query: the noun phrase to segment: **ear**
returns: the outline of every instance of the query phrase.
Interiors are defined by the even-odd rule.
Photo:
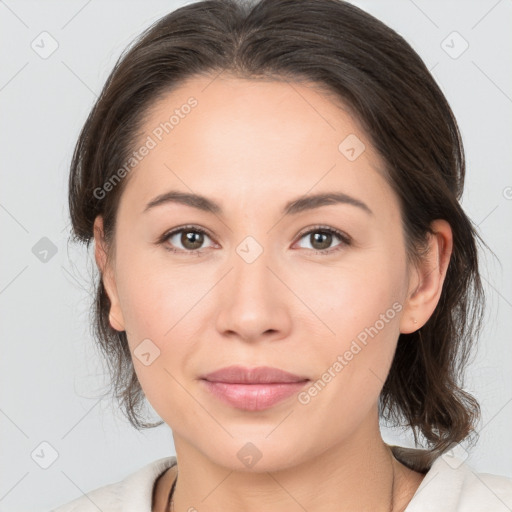
[[[109,314],[109,319],[111,327],[116,330],[121,331],[125,331],[124,320],[120,306],[118,294],[113,270],[107,261],[106,243],[104,239],[103,220],[102,216],[98,215],[95,219],[93,228],[95,245],[95,257],[96,263],[100,271],[105,289],[110,300],[111,306]]]
[[[453,242],[452,231],[448,222],[443,219],[437,219],[430,224],[435,235],[429,235],[429,248],[428,253],[419,267],[412,268],[409,278],[410,285],[404,306],[400,324],[400,333],[411,333],[421,328],[428,320],[434,311],[439,301],[452,251]]]

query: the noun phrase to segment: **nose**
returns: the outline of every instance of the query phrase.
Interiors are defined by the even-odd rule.
[[[236,338],[248,342],[254,342],[265,339],[277,340],[288,336],[291,329],[291,309],[294,297],[292,292],[284,284],[285,276],[280,275],[279,264],[264,250],[253,260],[246,257],[243,251],[235,253],[231,259],[231,265],[232,269],[222,281],[222,285],[219,291],[217,323],[218,332],[225,337]]]

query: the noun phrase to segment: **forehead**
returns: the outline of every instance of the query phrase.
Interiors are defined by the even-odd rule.
[[[125,194],[140,203],[149,200],[165,188],[196,192],[218,198],[267,198],[269,194],[286,198],[334,189],[365,197],[371,203],[371,194],[392,195],[382,176],[382,163],[364,132],[341,102],[322,92],[314,84],[206,76],[190,78],[174,90],[159,98],[146,114],[137,146],[150,145],[150,149],[134,168]]]

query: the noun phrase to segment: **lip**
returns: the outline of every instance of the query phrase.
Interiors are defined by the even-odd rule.
[[[201,377],[201,378],[211,382],[220,382],[236,384],[260,384],[283,383],[291,383],[309,380],[307,377],[296,375],[277,368],[266,366],[262,366],[253,368],[249,368],[238,365],[232,365],[207,374]]]
[[[223,402],[236,408],[251,411],[257,411],[267,409],[298,392],[309,382],[308,378],[290,373],[276,368],[265,366],[250,369],[237,365],[226,367],[201,377],[201,381],[207,390]]]

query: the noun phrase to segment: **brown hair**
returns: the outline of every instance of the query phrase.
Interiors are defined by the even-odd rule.
[[[113,255],[116,212],[126,179],[101,198],[95,192],[113,177],[130,155],[149,107],[188,78],[225,72],[239,78],[314,82],[323,92],[339,99],[361,125],[384,162],[387,180],[399,197],[408,261],[416,264],[423,257],[432,220],[446,219],[453,230],[453,250],[438,307],[420,331],[400,335],[392,366],[380,396],[379,409],[382,419],[412,427],[417,445],[417,429],[427,441],[432,458],[475,433],[474,426],[481,412],[477,400],[463,389],[463,374],[472,346],[481,328],[484,306],[484,295],[478,268],[476,240],[479,236],[460,204],[465,175],[463,143],[450,106],[420,57],[400,35],[361,9],[340,0],[263,0],[255,3],[230,0],[205,0],[181,7],[152,24],[119,58],[81,131],[72,159],[69,183],[69,204],[74,241],[90,243],[93,238],[93,224],[97,215],[103,215],[108,254]],[[136,428],[150,428],[164,423],[144,424],[140,411],[145,399],[133,367],[126,334],[112,329],[109,322],[110,303],[100,275],[95,290],[94,326],[97,339],[109,365],[115,394],[125,415]]]

